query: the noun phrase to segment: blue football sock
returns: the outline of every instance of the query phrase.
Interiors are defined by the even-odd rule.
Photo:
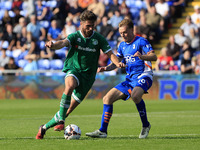
[[[149,125],[149,123],[147,119],[147,115],[144,101],[142,99],[141,102],[137,104],[136,105],[138,111],[143,125],[143,127],[148,127]]]
[[[103,132],[106,132],[107,134],[107,130],[109,122],[113,112],[113,105],[109,105],[105,104],[103,106],[103,111],[101,123],[101,128],[99,130]]]

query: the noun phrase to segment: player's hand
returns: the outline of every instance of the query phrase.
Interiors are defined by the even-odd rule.
[[[106,67],[98,67],[97,72],[97,73],[106,71]]]
[[[46,47],[51,48],[52,48],[53,44],[53,42],[52,41],[48,41],[45,45]]]
[[[118,62],[120,63],[116,66],[119,68],[123,68],[127,67],[127,65],[121,62]]]
[[[137,58],[142,59],[142,55],[138,50],[134,55],[133,57],[139,57]]]

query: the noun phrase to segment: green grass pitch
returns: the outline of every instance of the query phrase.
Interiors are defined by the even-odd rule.
[[[141,150],[196,150],[200,149],[200,100],[161,100],[157,101],[153,100],[151,101],[145,100],[149,119],[152,126],[149,135],[147,139],[138,139],[138,136],[141,130],[141,124],[138,113],[134,104],[131,100],[125,101],[119,101],[114,104],[114,111],[108,130],[108,138],[104,139],[90,138],[85,136],[86,132],[94,131],[100,127],[101,116],[102,112],[102,100],[85,100],[66,120],[66,125],[73,123],[77,125],[81,128],[82,134],[81,138],[78,140],[65,140],[63,136],[63,132],[57,132],[53,131],[53,128],[48,130],[43,140],[36,140],[35,137],[38,131],[38,127],[51,119],[58,110],[60,100],[0,100],[0,150],[56,150],[60,149],[67,150]]]

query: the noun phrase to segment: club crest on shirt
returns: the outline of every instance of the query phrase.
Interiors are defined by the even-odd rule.
[[[98,44],[98,40],[94,39],[93,39],[92,43],[93,45],[97,45]]]
[[[80,42],[81,42],[81,38],[78,38],[77,41]]]
[[[133,49],[135,49],[135,44],[133,44]]]
[[[146,47],[148,48],[152,47],[151,44],[147,44]]]

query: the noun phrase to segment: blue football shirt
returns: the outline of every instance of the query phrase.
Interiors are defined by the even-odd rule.
[[[142,37],[136,36],[135,37],[132,42],[128,43],[124,42],[124,41],[119,44],[117,56],[120,58],[123,58],[127,66],[126,69],[127,75],[130,77],[134,77],[132,76],[139,77],[137,76],[144,73],[145,75],[149,74],[151,75],[153,74],[152,69],[152,65],[150,61],[147,61],[141,60],[137,57],[133,57],[136,52],[138,51],[143,55],[145,55],[152,51],[153,51],[153,49],[151,45],[148,41],[148,40]]]

